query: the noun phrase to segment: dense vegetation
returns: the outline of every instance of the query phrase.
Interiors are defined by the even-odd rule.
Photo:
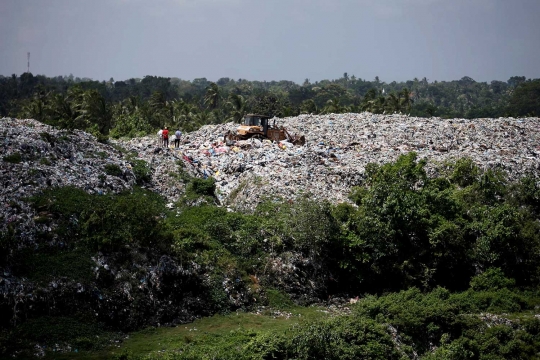
[[[316,202],[308,194],[294,202],[269,199],[250,214],[230,212],[214,205],[213,180],[192,179],[185,197],[170,211],[161,197],[139,188],[126,194],[98,196],[73,188],[53,188],[28,200],[41,215],[36,221],[53,225],[53,231],[40,234],[37,247],[28,249],[13,247],[17,234],[1,234],[0,243],[4,248],[1,266],[34,284],[36,301],[0,302],[2,315],[1,353],[10,353],[15,349],[32,348],[33,344],[68,343],[84,351],[103,344],[95,338],[97,334],[105,342],[118,337],[118,331],[132,331],[150,324],[177,324],[193,318],[185,314],[208,315],[267,304],[279,293],[303,305],[336,296],[361,298],[351,315],[302,324],[285,332],[235,332],[208,343],[186,342],[184,350],[168,353],[172,358],[204,358],[213,353],[219,358],[357,358],[361,353],[372,358],[399,358],[416,353],[427,358],[470,359],[534,358],[538,350],[540,323],[530,313],[540,301],[536,290],[540,280],[540,181],[533,174],[511,183],[502,172],[479,169],[469,158],[439,165],[437,176],[427,177],[424,162],[411,153],[393,163],[367,166],[364,184],[354,189],[349,198],[357,205]],[[487,312],[497,314],[513,314],[510,323],[491,324],[478,313]],[[49,286],[58,282],[58,291]]]
[[[126,357],[136,359],[306,359],[412,359],[416,358],[431,359],[523,359],[536,357],[540,343],[540,320],[532,316],[531,310],[518,321],[515,316],[491,314],[514,312],[532,308],[538,301],[539,297],[514,292],[506,288],[450,294],[446,289],[438,288],[425,294],[414,288],[409,290],[379,297],[369,296],[353,306],[351,315],[302,322],[286,329],[252,330],[239,329],[217,336],[208,333],[175,343],[176,348],[142,356],[127,352],[123,353]],[[486,311],[492,312],[481,316],[473,315]]]
[[[325,80],[312,83],[307,79],[302,85],[289,81],[250,81],[243,79],[220,78],[216,83],[203,78],[190,81],[152,76],[124,81],[99,81],[61,76],[52,78],[26,73],[20,76],[0,77],[0,116],[32,118],[60,127],[85,129],[97,135],[118,137],[145,134],[166,125],[188,131],[205,124],[238,121],[247,113],[252,112],[282,117],[308,113],[319,114],[369,111],[375,113],[409,113],[414,116],[438,116],[446,118],[463,117],[469,118],[511,116],[540,116],[540,81],[514,76],[507,81],[477,82],[468,77],[448,82],[430,82],[426,79],[386,83],[379,80],[369,81],[345,74],[337,80]]]

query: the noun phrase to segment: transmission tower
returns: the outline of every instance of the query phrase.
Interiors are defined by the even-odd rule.
[[[29,72],[30,64],[30,52],[27,52],[27,71],[29,74],[30,70]]]

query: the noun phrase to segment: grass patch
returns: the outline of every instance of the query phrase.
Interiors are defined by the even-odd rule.
[[[234,189],[231,192],[229,196],[228,202],[229,204],[233,203],[233,202],[241,191],[247,186],[248,182],[245,180],[244,180]]]
[[[40,160],[40,164],[43,165],[49,166],[51,165],[51,161],[47,158],[41,158]]]
[[[14,154],[4,156],[3,159],[3,161],[10,163],[17,164],[21,162],[22,162],[22,157],[20,153],[12,153]]]
[[[259,334],[270,332],[283,333],[296,326],[314,321],[327,319],[331,316],[323,312],[321,308],[310,307],[308,308],[297,308],[293,312],[281,315],[277,315],[269,310],[264,314],[259,315],[251,313],[240,312],[226,315],[217,315],[197,320],[192,323],[180,325],[172,328],[148,328],[132,334],[117,348],[110,348],[97,352],[85,352],[77,354],[52,355],[46,358],[65,359],[71,358],[78,359],[102,359],[119,358],[124,354],[128,359],[146,356],[150,358],[158,357],[158,351],[170,355],[176,354],[179,349],[199,347],[218,352],[222,349],[233,346],[240,346]]]
[[[215,181],[213,178],[203,179],[197,178],[193,178],[191,182],[188,185],[186,189],[186,195],[197,197],[200,196],[215,197]]]
[[[181,160],[177,160],[176,163],[178,166],[177,172],[171,174],[171,176],[175,177],[175,178],[179,179],[185,183],[186,183],[190,182],[193,178],[188,172],[185,167],[185,163]]]
[[[103,151],[97,151],[99,152],[95,152],[96,157],[103,159],[106,159],[108,156],[107,152]]]
[[[123,154],[129,154],[129,151],[120,145],[115,143],[114,143],[110,145],[112,146],[112,147],[118,151]]]

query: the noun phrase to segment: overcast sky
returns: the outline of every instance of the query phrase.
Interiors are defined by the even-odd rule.
[[[505,80],[514,75],[540,79],[540,0],[0,0],[0,75],[20,74],[26,71],[26,54],[31,53],[30,72],[50,76],[71,75],[98,80],[140,78],[149,75],[176,77],[187,80],[204,77],[214,82],[222,77],[253,80],[290,80],[301,83],[307,78],[313,81],[340,78],[344,72],[370,81],[376,76],[387,82],[427,77],[429,81],[454,80],[469,76],[478,81]]]

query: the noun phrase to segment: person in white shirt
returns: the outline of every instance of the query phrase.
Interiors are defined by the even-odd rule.
[[[158,136],[158,146],[160,146],[161,147],[163,143],[163,131],[164,130],[160,129],[157,134]]]

